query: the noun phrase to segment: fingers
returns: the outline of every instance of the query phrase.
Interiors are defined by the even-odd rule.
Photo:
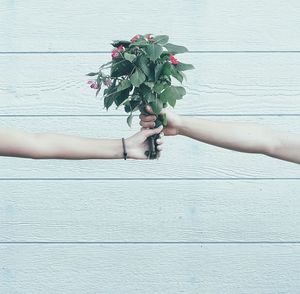
[[[147,128],[154,128],[155,126],[155,122],[157,118],[155,115],[151,115],[147,116],[148,115],[142,115],[142,113],[139,117],[140,119],[140,123],[139,123],[142,127]]]
[[[159,136],[159,139],[156,140],[157,148],[158,151],[162,151],[163,149],[162,144],[164,143],[162,137],[163,139],[163,135],[164,135],[162,131]]]
[[[141,122],[139,123],[141,127],[142,126],[144,128],[154,128],[155,126],[155,122],[154,121],[150,122],[139,121]]]
[[[164,148],[160,145],[158,145],[157,148],[158,151],[162,151],[163,149]]]
[[[142,131],[144,134],[146,138],[147,138],[155,134],[159,134],[162,130],[163,128],[161,125],[160,127],[153,129],[145,129]]]
[[[155,121],[157,117],[154,115],[146,115],[140,114],[139,117],[142,121],[147,122],[151,122]]]

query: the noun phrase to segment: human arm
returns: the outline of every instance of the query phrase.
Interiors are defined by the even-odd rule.
[[[89,138],[77,136],[49,133],[31,133],[11,128],[0,128],[0,155],[5,156],[23,157],[37,159],[119,159],[123,158],[123,148],[121,139],[103,139]],[[154,134],[158,134],[162,129],[157,129],[141,131],[130,137],[125,140],[126,150],[127,148],[128,158],[139,159],[148,159],[144,152],[148,150],[147,137],[148,137]],[[157,143],[160,145],[159,148],[161,150],[162,139],[159,139]]]
[[[270,128],[256,124],[250,123],[228,122],[214,121],[206,119],[180,116],[168,110],[163,110],[167,117],[168,125],[164,130],[164,135],[183,135],[205,143],[237,151],[251,153],[258,153],[280,159],[297,163],[300,163],[300,134],[295,134],[274,130]],[[153,114],[150,116],[141,116],[141,125],[146,128],[151,128],[156,118]]]

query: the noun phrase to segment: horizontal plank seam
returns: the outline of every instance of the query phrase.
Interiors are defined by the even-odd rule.
[[[202,241],[204,242],[198,241],[193,242],[185,241],[151,241],[148,242],[144,241],[124,241],[126,242],[120,241],[105,241],[101,242],[93,241],[77,241],[79,242],[74,241],[58,242],[60,241],[55,242],[47,241],[15,241],[17,242],[9,241],[4,242],[0,242],[0,245],[36,245],[34,244],[43,245],[140,245],[170,245],[175,244],[173,245],[178,245],[183,244],[181,245],[197,244],[204,245],[209,244],[207,245],[241,244],[272,244],[300,244],[300,241],[219,241]]]
[[[299,177],[289,177],[287,178],[283,177],[279,178],[273,177],[264,177],[266,178],[260,177],[237,177],[233,178],[227,177],[207,177],[209,178],[202,177],[192,178],[188,177],[174,178],[167,178],[169,177],[163,178],[164,177],[158,178],[140,178],[136,177],[128,178],[118,178],[114,177],[110,178],[90,177],[84,178],[76,178],[72,177],[68,178],[67,177],[61,178],[40,178],[34,177],[30,178],[20,177],[15,177],[11,178],[0,178],[0,181],[242,181],[246,180],[257,181],[295,181],[293,180],[299,181],[300,179]]]
[[[192,50],[188,52],[190,53],[195,54],[250,54],[267,54],[269,53],[274,54],[272,53],[284,54],[289,53],[296,54],[300,53],[300,50]],[[89,54],[108,54],[112,52],[110,51],[104,50],[106,51],[0,51],[0,55],[6,55],[13,54],[11,55],[36,54]]]
[[[255,116],[264,117],[285,117],[283,116],[291,117],[296,117],[300,116],[300,113],[293,113],[295,114],[287,113],[281,113],[283,114],[277,113],[268,114],[260,113],[244,114],[240,113],[226,114],[213,113],[211,114],[181,114],[182,116],[191,117],[199,116],[200,117],[257,117]],[[127,117],[127,115],[123,114],[0,114],[0,117]],[[137,116],[139,115],[134,115]]]

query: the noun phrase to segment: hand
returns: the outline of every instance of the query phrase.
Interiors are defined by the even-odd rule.
[[[152,129],[147,129],[149,130],[144,129],[130,137],[125,140],[126,147],[128,155],[128,158],[135,159],[145,159],[149,158],[145,155],[145,152],[149,150],[148,141],[147,143],[147,138],[155,134],[159,134],[160,132],[160,138],[156,140],[157,145],[158,143],[157,149],[159,152],[158,158],[160,155],[161,150],[162,152],[162,146],[163,142],[162,137],[163,137],[163,133],[161,133],[162,129],[162,127],[158,127],[160,128]]]
[[[165,114],[167,118],[167,127],[164,128],[163,131],[166,136],[171,136],[178,135],[180,130],[180,127],[182,123],[181,120],[182,120],[180,116],[166,109],[163,109],[160,114]],[[140,117],[140,124],[143,128],[144,129],[152,129],[155,125],[155,121],[157,118],[152,109],[150,106],[146,106],[146,111],[151,114],[149,115],[144,115],[142,114],[138,117]]]

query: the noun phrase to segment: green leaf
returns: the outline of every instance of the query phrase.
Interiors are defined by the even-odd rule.
[[[168,62],[167,61],[164,65],[162,72],[165,75],[170,76],[170,75],[177,79],[178,81],[182,83],[183,79],[183,77],[182,73],[177,70],[177,67],[172,64]]]
[[[161,45],[165,45],[168,41],[169,40],[169,36],[165,35],[158,35],[156,36],[152,39],[156,40],[154,41]]]
[[[194,66],[192,64],[188,64],[179,62],[176,66],[175,64],[175,68],[180,71],[190,70],[194,69]]]
[[[153,89],[154,85],[155,85],[154,82],[145,82],[143,83],[151,89]]]
[[[149,104],[151,107],[153,111],[156,115],[159,115],[163,107],[163,106],[162,102],[158,99],[156,98],[155,100],[150,102]]]
[[[85,75],[88,76],[95,76],[99,74],[99,72],[95,73],[97,72],[91,72]]]
[[[171,75],[175,78],[181,83],[183,82],[183,74],[175,68],[177,67],[172,64],[171,67],[172,65],[172,70]]]
[[[123,59],[117,59],[113,64],[111,70],[111,77],[119,77],[125,75],[129,75],[133,68],[133,64],[128,61]]]
[[[136,61],[135,63],[144,73],[147,77],[151,77],[152,75],[150,68],[148,65],[149,61],[147,57],[145,55],[141,55],[139,56],[138,56]]]
[[[136,58],[136,55],[135,54],[131,54],[126,52],[124,54],[124,58],[132,63]]]
[[[188,52],[188,49],[186,47],[182,46],[175,45],[170,43],[165,44],[164,46],[168,51],[169,52],[175,54],[183,53]]]
[[[127,123],[130,128],[132,125],[133,114],[131,113],[127,118]]]
[[[151,97],[152,93],[151,89],[143,83],[143,85],[142,83],[139,87],[139,89],[142,94],[142,96],[148,100]]]
[[[163,66],[162,73],[163,74],[169,76],[172,74],[172,64],[169,62],[165,62]]]
[[[124,101],[128,98],[130,90],[129,89],[129,88],[126,89],[120,92],[118,92],[113,95],[114,97],[114,101],[117,106],[121,105]]]
[[[109,96],[104,97],[104,105],[107,110],[111,105],[112,105],[114,101],[114,97],[113,95],[109,95]]]
[[[136,68],[133,74],[131,75],[130,80],[133,86],[138,87],[145,81],[146,77],[144,73],[143,73],[141,69],[137,68]]]
[[[173,108],[175,105],[177,100],[181,99],[186,93],[185,89],[183,87],[177,86],[171,86],[167,88],[161,93],[160,98],[162,101],[163,102],[168,102]]]
[[[139,38],[138,40],[130,44],[129,47],[133,47],[137,46],[142,47],[146,46],[150,43],[148,41],[142,38]]]
[[[139,105],[141,104],[141,100],[139,99],[135,100],[131,100],[129,101],[131,109],[132,113],[133,112],[139,109]]]
[[[114,40],[116,41],[112,41],[114,42],[110,44],[114,47],[119,47],[120,45],[124,45],[124,47],[128,47],[131,43],[129,41],[125,40]]]
[[[127,80],[122,80],[118,86],[117,89],[117,91],[121,91],[126,89],[130,87],[132,85],[130,81],[131,80],[129,80],[125,79]]]
[[[127,101],[124,105],[124,109],[126,113],[132,112],[131,111],[130,101]]]
[[[158,82],[154,85],[153,90],[153,91],[159,94],[166,88],[169,86],[165,83],[163,81],[162,83]]]
[[[146,53],[147,53],[149,58],[150,58],[150,60],[154,61],[159,58],[161,54],[163,51],[162,45],[161,47],[160,45],[153,43],[149,44],[145,49]]]
[[[157,64],[156,64],[154,72],[155,72],[155,81],[157,81],[162,71],[164,65],[160,63],[159,63]]]

